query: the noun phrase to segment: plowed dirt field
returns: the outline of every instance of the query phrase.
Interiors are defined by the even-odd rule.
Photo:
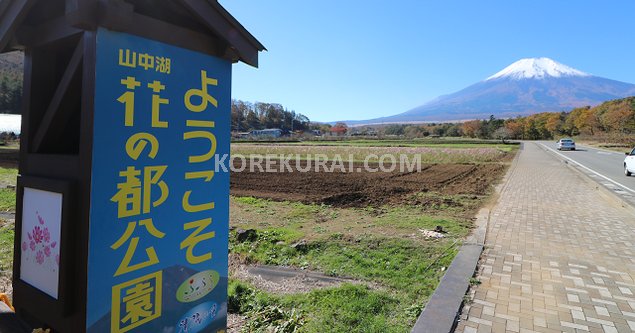
[[[313,169],[308,172],[279,172],[275,173],[260,171],[256,168],[252,171],[247,166],[243,172],[232,172],[231,177],[231,194],[237,196],[250,196],[277,200],[300,201],[306,203],[322,203],[338,207],[355,207],[378,206],[388,204],[412,204],[414,194],[424,192],[434,192],[444,195],[464,194],[469,195],[486,195],[490,186],[504,173],[505,166],[501,164],[424,164],[420,171],[408,172],[400,172],[398,167],[394,172],[322,172],[317,172]]]

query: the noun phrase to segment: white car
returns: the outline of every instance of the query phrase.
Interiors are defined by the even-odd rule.
[[[626,176],[630,176],[635,173],[635,148],[629,153],[625,153],[626,155],[624,162],[624,172]]]
[[[560,150],[576,150],[575,143],[572,139],[559,139],[561,140],[557,141],[557,149]]]

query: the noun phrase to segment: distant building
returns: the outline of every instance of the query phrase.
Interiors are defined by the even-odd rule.
[[[328,132],[329,136],[339,136],[337,137],[346,136],[348,129],[345,127],[341,126],[337,126],[335,127],[331,127]]]
[[[250,136],[256,138],[277,138],[281,137],[284,133],[283,130],[279,129],[265,129],[261,130],[254,130],[250,132]]]

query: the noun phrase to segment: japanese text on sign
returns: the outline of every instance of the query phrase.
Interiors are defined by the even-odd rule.
[[[170,74],[171,72],[171,59],[163,56],[156,56],[146,53],[142,53],[125,49],[119,49],[119,65],[124,67],[135,68],[139,67],[145,70],[154,70],[159,73]]]
[[[128,138],[123,148],[131,161],[143,162],[143,168],[129,165],[118,173],[120,180],[111,201],[117,205],[119,223],[126,224],[125,232],[110,248],[115,251],[125,247],[125,253],[113,276],[119,276],[132,273],[140,269],[159,264],[160,260],[153,245],[139,250],[140,238],[154,237],[155,243],[166,236],[153,222],[152,209],[163,204],[170,196],[170,186],[162,179],[169,165],[151,165],[153,160],[160,154],[160,143],[153,131],[165,130],[170,125],[161,117],[162,106],[170,106],[170,100],[160,96],[167,87],[160,81],[143,82],[134,76],[128,76],[120,79],[122,93],[116,100],[123,105],[123,126],[141,129]],[[217,144],[216,137],[211,131],[216,125],[213,121],[195,119],[197,115],[218,106],[218,101],[208,93],[209,86],[218,86],[218,80],[210,77],[204,69],[200,71],[200,86],[187,90],[184,97],[184,106],[191,112],[194,119],[186,119],[186,128],[191,129],[183,133],[183,141],[204,140],[209,148],[198,155],[188,156],[188,163],[194,168],[185,172],[183,180],[209,182],[214,178],[214,169],[198,169],[196,165],[213,165],[209,161],[215,156]],[[124,332],[161,316],[160,298],[162,285],[151,281],[161,281],[163,271],[158,271],[149,277],[140,278],[112,287],[112,294],[113,310],[111,321],[115,332]],[[184,250],[185,260],[191,264],[198,264],[212,259],[212,253],[205,247],[197,247],[201,242],[213,239],[216,232],[208,230],[212,223],[212,217],[184,222],[183,229],[189,234],[180,242],[180,249]],[[158,64],[155,60],[164,58],[119,49],[119,66],[133,68],[140,67],[147,70]],[[195,193],[187,189],[182,195],[181,205],[184,212],[197,213],[214,209],[214,202],[206,199],[205,193]],[[152,91],[151,110],[137,110],[136,105],[137,93],[143,87]],[[150,112],[150,124],[141,124],[135,120],[137,112]],[[145,254],[145,261],[133,262],[139,252]],[[171,61],[167,58],[167,71],[157,70],[169,74]],[[121,310],[119,306],[122,300],[126,306]]]

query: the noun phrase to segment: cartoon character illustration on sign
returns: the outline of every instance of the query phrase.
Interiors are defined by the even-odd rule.
[[[216,286],[219,280],[219,273],[212,270],[207,270],[198,273],[192,276],[182,283],[177,290],[176,297],[179,302],[186,303],[198,300],[210,293]]]

